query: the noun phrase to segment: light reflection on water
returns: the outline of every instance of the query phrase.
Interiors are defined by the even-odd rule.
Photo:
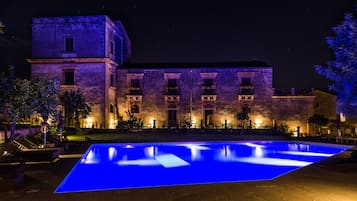
[[[102,144],[92,145],[82,158],[57,188],[56,192],[72,192],[98,190],[178,185],[206,183],[248,181],[257,180],[270,179],[331,156],[350,147],[347,146],[332,146],[293,142],[273,141],[252,141],[250,142],[184,143],[119,144]]]

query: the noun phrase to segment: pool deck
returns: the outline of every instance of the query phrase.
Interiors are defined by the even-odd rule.
[[[154,200],[159,201],[163,200],[182,201],[194,200],[197,201],[207,201],[212,200],[221,201],[235,201],[239,200],[262,201],[280,201],[278,200],[291,201],[353,201],[357,200],[357,158],[351,158],[352,149],[332,157],[269,181],[213,184],[166,187],[161,187],[140,189],[118,190],[76,193],[56,194],[52,193],[58,185],[76,163],[80,155],[68,155],[56,162],[50,163],[26,165],[25,174],[25,186],[16,190],[4,192],[0,192],[0,201],[40,201],[44,200],[59,201],[74,201],[81,200],[85,201],[100,200],[119,200],[124,201],[129,200],[133,201],[138,200]],[[353,150],[357,150],[356,146]]]

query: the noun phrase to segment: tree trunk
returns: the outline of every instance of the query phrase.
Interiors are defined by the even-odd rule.
[[[80,124],[79,117],[76,113],[75,118],[75,126],[76,130],[79,130],[80,128]]]

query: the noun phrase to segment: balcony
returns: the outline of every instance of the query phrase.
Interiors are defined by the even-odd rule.
[[[254,89],[239,89],[238,94],[239,95],[254,95]]]
[[[216,95],[216,90],[215,86],[202,86],[201,89],[201,95]]]
[[[178,87],[167,87],[165,90],[164,95],[180,95],[180,91]]]
[[[131,87],[130,89],[129,87],[129,95],[142,95],[142,90],[139,88],[135,88]]]

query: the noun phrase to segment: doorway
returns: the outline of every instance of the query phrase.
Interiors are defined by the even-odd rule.
[[[205,110],[204,113],[204,126],[207,127],[214,127],[214,118],[213,120],[214,111],[212,110]]]

